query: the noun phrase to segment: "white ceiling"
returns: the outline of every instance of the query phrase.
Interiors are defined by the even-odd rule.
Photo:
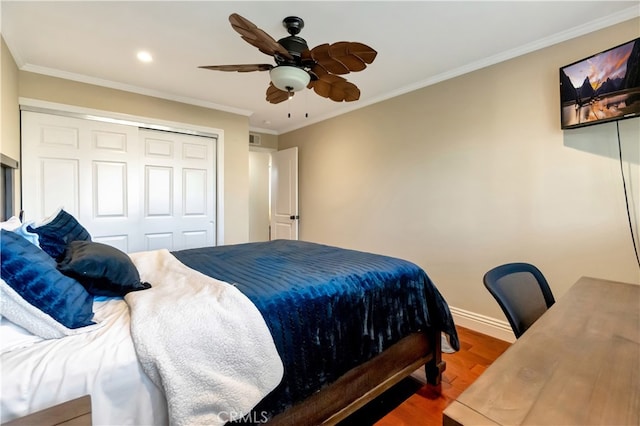
[[[279,134],[562,41],[639,16],[640,1],[441,1],[359,1],[353,2],[313,1],[104,1],[2,1],[0,7],[2,34],[20,69],[204,106],[247,115],[252,130]],[[304,19],[306,25],[300,34],[310,46],[347,40],[362,42],[379,51],[376,60],[363,71],[343,76],[361,88],[361,100],[349,103],[337,103],[320,97],[310,90],[297,93],[292,100],[274,106],[264,100],[269,80],[268,72],[230,73],[197,69],[201,65],[273,63],[273,59],[242,40],[229,24],[228,17],[233,11],[250,20],[277,40],[288,35],[281,23],[284,17],[294,15]],[[137,62],[136,52],[143,49],[150,51],[155,59],[151,64]],[[581,58],[567,58],[567,63]]]

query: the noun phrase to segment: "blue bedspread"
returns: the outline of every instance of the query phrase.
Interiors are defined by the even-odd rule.
[[[458,339],[448,306],[425,272],[415,264],[400,259],[301,241],[275,240],[275,241],[203,248],[179,251],[172,253],[184,264],[207,275],[236,285],[257,307],[266,321],[285,367],[283,382],[255,408],[255,412],[265,410],[273,415],[302,400],[354,367],[372,358],[408,334],[434,326],[449,334],[452,346],[458,350]],[[431,300],[436,311],[427,309],[427,298]]]

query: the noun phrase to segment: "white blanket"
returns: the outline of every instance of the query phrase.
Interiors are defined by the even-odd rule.
[[[132,259],[139,271],[142,279],[152,285],[151,289],[129,293],[124,297],[131,310],[131,333],[139,360],[148,376],[166,393],[171,425],[222,425],[228,421],[241,418],[280,383],[283,373],[283,367],[269,331],[260,313],[250,300],[232,285],[206,276],[185,266],[165,249],[131,254]]]

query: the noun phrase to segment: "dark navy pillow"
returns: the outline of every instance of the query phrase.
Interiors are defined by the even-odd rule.
[[[88,241],[73,241],[67,247],[66,253],[58,265],[58,269],[63,273],[79,281],[89,293],[98,296],[123,296],[129,292],[146,289],[152,287],[147,283],[142,283],[137,269],[127,254],[114,247],[100,243]]]
[[[27,302],[47,314],[57,322],[70,329],[74,329],[93,324],[93,296],[86,291],[81,284],[71,278],[64,275],[57,270],[55,261],[46,253],[16,233],[1,229],[1,259],[0,276],[13,290]]]
[[[67,245],[71,242],[76,240],[85,241],[91,241],[91,237],[87,230],[70,214],[61,209],[52,220],[42,225],[35,227],[29,226],[27,230],[38,234],[40,247],[55,260],[58,261],[64,256]]]

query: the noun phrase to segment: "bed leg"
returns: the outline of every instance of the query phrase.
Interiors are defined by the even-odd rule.
[[[442,374],[446,369],[446,361],[440,361],[437,363],[433,363],[430,360],[425,366],[425,370],[427,379],[427,383],[434,386],[439,386],[441,383]]]
[[[425,370],[427,383],[434,386],[440,387],[442,374],[446,369],[446,362],[442,360],[441,343],[441,335],[439,331],[429,332],[429,339],[434,349],[433,354],[433,358],[425,364]]]

